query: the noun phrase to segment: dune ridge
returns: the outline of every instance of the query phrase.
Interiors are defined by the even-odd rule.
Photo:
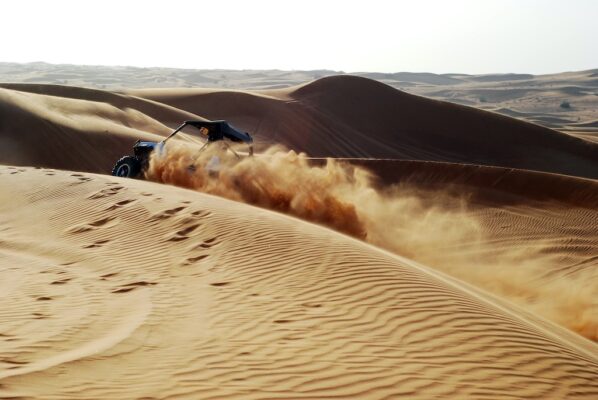
[[[598,178],[598,144],[549,129],[493,113],[412,95],[368,79],[348,76],[333,76],[295,87],[277,90],[245,92],[231,90],[185,89],[135,90],[128,94],[56,85],[24,84],[1,84],[0,112],[3,120],[0,130],[4,132],[0,152],[0,161],[7,164],[32,165],[97,172],[107,171],[118,156],[127,153],[136,139],[156,140],[185,119],[226,119],[255,135],[258,149],[277,144],[318,157],[355,158],[384,158],[462,163],[535,170],[591,178]],[[47,139],[50,151],[38,151],[38,139],[33,132],[54,132]],[[74,142],[68,146],[60,144],[66,141]],[[65,154],[71,159],[65,162]],[[86,161],[77,162],[78,157]]]
[[[0,63],[0,76],[7,82],[18,82],[32,84],[53,84],[95,88],[114,91],[119,90],[158,88],[168,91],[172,88],[208,88],[215,89],[265,91],[284,89],[325,77],[340,75],[352,75],[379,81],[402,91],[443,101],[480,108],[534,123],[594,142],[598,141],[598,129],[591,125],[598,117],[598,78],[598,70],[573,71],[546,75],[535,75],[515,73],[499,74],[472,75],[453,73],[443,74],[403,72],[391,73],[361,72],[347,74],[341,71],[319,70],[307,71],[251,70],[236,71],[232,70],[190,70],[180,69],[58,65],[43,63],[16,64],[12,63]],[[569,108],[560,106],[569,103]]]
[[[134,142],[139,139],[158,141],[169,132],[171,127],[187,119],[201,119],[201,117],[147,100],[98,90],[51,85],[0,84],[0,162],[12,165],[30,165],[98,172],[108,172],[119,157],[130,152]]]
[[[2,259],[14,259],[24,252],[35,257],[18,262],[16,288],[22,295],[2,297],[3,324],[0,371],[0,393],[5,397],[50,398],[68,396],[82,398],[163,397],[292,398],[353,397],[383,398],[534,397],[592,398],[598,391],[596,345],[514,306],[412,262],[328,230],[292,218],[204,194],[151,183],[40,169],[1,167],[0,176],[1,194],[10,186],[14,198],[37,207],[25,209],[14,202],[0,201]],[[94,341],[102,332],[117,335],[117,321],[136,311],[116,307],[111,303],[152,305],[140,326],[110,348],[34,372],[28,367]],[[34,220],[47,225],[46,242],[37,242]],[[22,324],[20,319],[35,312],[46,334],[39,337],[38,323]],[[62,311],[66,308],[78,311],[74,316]]]
[[[215,119],[226,119],[255,134],[265,145],[279,144],[314,157],[333,157],[386,158],[453,162],[536,170],[592,178],[598,178],[598,168],[594,160],[598,157],[598,146],[594,143],[533,124],[486,111],[426,98],[402,92],[382,83],[354,76],[331,76],[291,88],[265,91],[249,92],[197,89],[138,89],[130,93]]]

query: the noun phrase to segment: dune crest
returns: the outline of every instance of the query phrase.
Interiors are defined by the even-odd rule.
[[[308,83],[284,89],[265,91],[244,91],[186,88],[135,90],[130,93],[213,119],[228,119],[245,130],[255,133],[260,145],[282,144],[298,152],[305,152],[314,157],[350,157],[440,161],[536,170],[592,178],[598,178],[598,167],[595,162],[598,152],[598,145],[545,127],[479,109],[431,99],[407,93],[373,80],[355,76],[342,75],[325,77]]]

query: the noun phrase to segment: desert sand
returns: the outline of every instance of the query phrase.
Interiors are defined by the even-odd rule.
[[[589,135],[560,131],[486,110],[420,97],[364,77],[330,76],[308,83],[252,89],[190,88],[105,89],[33,83],[0,84],[0,204],[0,398],[195,398],[595,398],[598,394],[598,146]],[[218,178],[200,169],[192,173],[186,169],[194,147],[173,143],[166,156],[153,158],[144,181],[107,176],[116,159],[130,152],[135,139],[159,140],[184,119],[226,119],[255,136],[258,153],[254,158],[224,159]],[[195,160],[202,166],[210,152]]]

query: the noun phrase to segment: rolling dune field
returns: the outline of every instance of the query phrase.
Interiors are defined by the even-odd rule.
[[[280,83],[264,84],[268,73],[238,87],[150,87],[137,81],[115,88],[65,86],[63,82],[0,83],[0,399],[105,399],[444,398],[588,398],[598,398],[598,147],[589,124],[582,130],[558,127],[488,108],[431,99],[433,86],[453,85],[454,91],[504,84],[498,77],[419,75],[385,77],[329,76],[307,83],[299,83],[305,75],[278,76]],[[142,180],[109,176],[116,159],[130,153],[136,139],[159,141],[184,120],[225,119],[254,136],[256,156],[238,158],[213,146],[200,154],[196,145],[174,139],[152,158]],[[395,88],[408,77],[415,81],[408,93]],[[507,82],[537,79],[524,76],[508,76]],[[218,172],[205,167],[218,156]],[[570,78],[590,83],[582,73]]]

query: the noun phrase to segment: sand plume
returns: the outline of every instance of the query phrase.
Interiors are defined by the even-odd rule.
[[[306,157],[292,152],[284,152],[278,147],[272,147],[261,156],[253,158],[238,158],[231,153],[211,146],[208,150],[198,153],[199,148],[195,146],[181,146],[169,143],[167,150],[162,156],[158,155],[151,160],[148,177],[152,180],[190,188],[294,215],[307,220],[323,224],[356,237],[365,238],[365,228],[358,218],[355,205],[344,200],[328,188],[351,187],[359,177],[353,176],[345,165],[336,163],[332,159],[325,168],[310,168]],[[204,167],[212,162],[213,157],[219,157],[218,171]],[[195,171],[190,171],[191,164],[196,167]]]
[[[459,198],[439,192],[424,197],[413,188],[397,186],[379,189],[374,183],[373,176],[365,169],[329,158],[323,166],[312,165],[307,156],[273,146],[260,156],[239,158],[215,145],[200,153],[197,147],[170,142],[165,151],[156,155],[151,161],[147,175],[151,180],[185,187],[290,214],[306,220],[322,224],[429,265],[525,306],[528,310],[539,313],[593,340],[598,339],[598,322],[595,302],[592,295],[598,290],[593,280],[586,280],[573,277],[550,280],[545,276],[549,266],[558,264],[558,257],[546,251],[547,245],[540,240],[521,246],[498,246],[490,241],[478,220],[468,207],[466,193]],[[214,157],[218,157],[218,171],[205,167],[214,164]]]

